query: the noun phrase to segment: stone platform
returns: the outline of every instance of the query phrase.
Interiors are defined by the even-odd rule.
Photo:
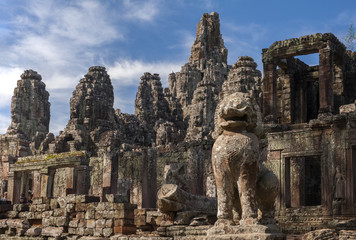
[[[220,226],[218,227],[215,226],[207,231],[207,236],[203,240],[210,240],[221,239],[226,240],[245,240],[243,239],[250,240],[281,240],[285,239],[285,235],[280,232],[279,228],[275,225],[259,225],[257,224],[255,225],[242,226],[238,225],[236,226],[226,225],[223,227]]]

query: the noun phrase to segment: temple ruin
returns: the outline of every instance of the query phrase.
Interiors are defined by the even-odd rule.
[[[11,124],[6,133],[0,136],[0,195],[7,193],[7,199],[0,202],[0,238],[55,239],[138,239],[217,239],[218,234],[223,239],[284,239],[291,234],[312,238],[316,236],[337,236],[342,239],[355,237],[356,191],[356,52],[347,51],[344,45],[331,33],[317,34],[276,42],[262,51],[263,77],[252,57],[242,56],[231,66],[227,64],[227,51],[220,30],[219,15],[214,12],[202,16],[197,26],[196,38],[191,48],[191,55],[180,71],[169,75],[167,88],[163,88],[159,74],[143,73],[136,96],[134,114],[123,113],[113,107],[114,101],[113,84],[104,66],[92,66],[78,83],[70,100],[70,118],[65,128],[56,136],[49,132],[50,111],[49,94],[45,88],[45,79],[36,71],[26,70],[18,81],[11,101]],[[250,132],[254,142],[254,176],[250,183],[254,186],[253,221],[239,212],[239,204],[245,206],[237,192],[232,194],[236,199],[233,211],[228,208],[230,224],[217,220],[219,205],[225,194],[217,193],[227,184],[216,184],[211,159],[221,154],[228,159],[236,146],[229,146],[224,154],[222,150],[213,149],[214,142],[231,123],[229,134]],[[319,53],[319,65],[309,66],[297,56]],[[254,113],[245,114],[239,113],[252,106]],[[24,203],[29,196],[33,197],[31,205]],[[238,226],[229,226],[233,219]],[[244,168],[243,178],[249,168]],[[219,165],[215,164],[215,176]]]

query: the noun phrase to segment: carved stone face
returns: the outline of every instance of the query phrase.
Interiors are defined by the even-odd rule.
[[[219,127],[223,130],[235,132],[241,132],[245,130],[251,132],[255,130],[257,120],[255,107],[256,103],[249,97],[245,94],[237,92],[226,97],[220,102],[217,111],[217,115]]]

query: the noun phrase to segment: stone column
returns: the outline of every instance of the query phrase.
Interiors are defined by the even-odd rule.
[[[66,169],[66,195],[70,194],[74,194],[76,191],[75,177],[74,168],[72,167]]]
[[[320,104],[319,110],[319,114],[331,114],[333,110],[333,89],[332,91],[333,83],[333,52],[329,49],[322,49],[320,50],[319,51],[319,106]]]
[[[290,160],[290,173],[291,201],[291,207],[297,207],[304,206],[305,204],[305,183],[304,181],[305,177],[304,162],[304,158],[296,157],[291,157]]]
[[[102,192],[102,196],[105,200],[105,195],[111,193],[111,189],[112,183],[111,185],[112,177],[111,179],[112,165],[112,154],[107,152],[104,152],[100,155],[102,155],[103,165],[103,179]]]
[[[47,167],[46,169],[42,169],[40,173],[41,174],[41,178],[40,189],[41,187],[40,193],[40,197],[47,197],[48,183],[48,181],[49,175]]]
[[[33,198],[37,198],[41,197],[41,172],[39,171],[34,171],[33,174]]]
[[[14,172],[8,172],[8,193],[7,191],[8,196],[8,200],[12,202],[13,204],[14,202],[14,193],[15,191],[14,187],[15,189],[14,178]]]
[[[8,200],[15,204],[19,203],[20,198],[21,184],[21,175],[16,172],[9,172],[8,175]]]
[[[153,148],[148,148],[150,149],[145,149],[143,153],[143,161],[142,182],[142,208],[156,208],[157,182],[156,166],[157,168],[156,157],[157,159],[156,150]]]
[[[276,82],[277,78],[276,65],[272,63],[265,63],[264,66],[263,90],[263,117],[269,122],[275,122],[276,120],[275,112],[276,104]]]
[[[88,166],[79,166],[75,168],[77,175],[76,187],[77,191],[76,193],[79,194],[88,194],[89,186],[89,179],[88,170]],[[94,182],[93,184],[95,184]]]

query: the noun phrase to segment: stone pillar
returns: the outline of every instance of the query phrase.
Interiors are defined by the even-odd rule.
[[[190,187],[191,193],[197,195],[204,195],[204,164],[205,150],[204,150],[198,146],[191,146],[188,150],[188,162],[187,169],[188,179]]]
[[[70,167],[72,168],[66,168],[66,195],[70,194],[74,194],[76,191],[75,177],[74,168]]]
[[[290,160],[290,173],[291,201],[291,207],[297,207],[304,206],[305,204],[305,183],[304,181],[305,177],[304,162],[304,158],[296,157],[291,157]]]
[[[89,179],[88,170],[88,166],[79,166],[75,168],[76,172],[77,178],[76,184],[77,194],[88,194],[89,186]],[[93,184],[95,184],[94,182]]]
[[[320,50],[319,51],[319,106],[320,104],[319,110],[319,114],[331,114],[333,110],[333,89],[332,91],[333,83],[333,52],[329,49],[322,49]]]
[[[41,178],[40,189],[41,187],[40,193],[40,197],[47,197],[48,181],[49,176],[48,171],[48,169],[42,169],[40,173],[41,174]]]
[[[37,198],[41,197],[41,172],[39,171],[34,171],[33,174],[33,198]]]
[[[265,118],[267,122],[275,122],[276,120],[275,112],[276,104],[276,82],[277,78],[276,65],[272,63],[264,63],[264,68],[263,89],[263,114],[264,120]]]
[[[107,152],[104,152],[100,155],[102,155],[103,165],[103,174],[102,197],[105,198],[105,195],[111,193],[111,185],[112,177],[111,179],[112,163],[112,154]]]
[[[142,182],[142,208],[154,208],[156,207],[157,185],[157,176],[156,169],[157,165],[156,160],[157,156],[156,153],[156,149],[152,148],[148,148],[150,149],[145,149],[143,153],[143,161]]]
[[[56,171],[56,169],[48,169],[48,173],[47,186],[47,197],[53,197],[53,191],[54,179]]]
[[[14,172],[8,172],[8,200],[12,202],[13,204],[14,202],[14,192],[15,188],[14,177]]]
[[[15,204],[19,203],[20,198],[21,184],[21,175],[16,172],[9,172],[8,175],[8,200]]]

